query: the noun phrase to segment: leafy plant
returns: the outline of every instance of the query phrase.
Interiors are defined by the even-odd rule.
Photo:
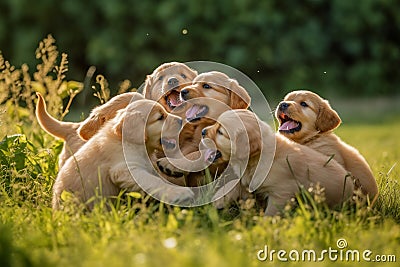
[[[297,88],[310,88],[323,95],[336,93],[345,96],[368,96],[398,93],[399,76],[395,67],[400,58],[398,26],[400,22],[396,12],[400,4],[392,0],[384,1],[366,0],[361,3],[354,1],[287,1],[283,4],[281,0],[259,1],[215,1],[207,0],[200,3],[193,1],[137,1],[115,0],[110,2],[93,0],[84,1],[72,0],[65,2],[41,1],[34,4],[28,1],[3,0],[0,7],[4,11],[0,17],[0,47],[13,62],[35,64],[31,54],[43,33],[54,33],[64,49],[68,47],[71,58],[71,74],[74,79],[80,79],[89,66],[95,65],[103,73],[107,73],[114,93],[116,81],[128,78],[135,82],[136,87],[144,82],[145,76],[163,62],[178,61],[210,60],[227,64],[241,70],[255,81],[268,97],[274,96],[280,98],[285,91]],[[36,22],[28,25],[29,20]],[[43,10],[47,11],[44,17]]]

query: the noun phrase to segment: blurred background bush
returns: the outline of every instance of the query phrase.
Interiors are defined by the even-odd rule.
[[[400,61],[400,2],[393,0],[367,0],[359,1],[337,0],[328,1],[318,0],[270,0],[266,1],[254,0],[205,0],[201,1],[73,0],[64,1],[42,0],[0,0],[0,49],[7,60],[17,67],[26,62],[32,68],[36,63],[34,52],[39,42],[50,33],[54,36],[60,51],[69,54],[69,66],[68,79],[83,81],[90,65],[96,66],[97,72],[105,75],[113,86],[128,78],[137,88],[144,80],[146,75],[163,62],[172,61],[183,61],[208,60],[227,64],[240,70],[253,79],[266,95],[281,98],[289,89],[308,88],[323,94],[343,96],[368,96],[391,95],[400,93],[399,65]]]

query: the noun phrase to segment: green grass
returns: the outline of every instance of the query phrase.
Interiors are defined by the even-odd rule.
[[[288,251],[310,249],[320,252],[325,249],[337,249],[336,243],[338,239],[345,238],[348,244],[346,249],[371,250],[373,257],[378,254],[394,254],[400,262],[400,198],[399,141],[400,120],[392,115],[379,123],[374,119],[372,124],[361,124],[359,119],[349,124],[344,122],[337,132],[340,137],[360,150],[370,164],[379,184],[380,194],[375,206],[354,204],[335,211],[328,210],[306,192],[297,198],[298,206],[293,210],[288,210],[285,216],[270,218],[262,216],[252,200],[241,202],[229,209],[217,211],[211,205],[189,209],[167,206],[144,196],[138,199],[136,195],[121,195],[109,211],[104,209],[104,203],[100,202],[91,213],[72,205],[65,210],[53,212],[51,208],[51,189],[57,174],[57,158],[62,144],[43,132],[37,124],[34,115],[34,91],[39,90],[48,96],[47,100],[52,114],[65,115],[64,111],[55,109],[68,95],[58,89],[63,79],[61,65],[56,76],[53,72],[57,57],[47,55],[46,59],[32,82],[28,77],[27,69],[17,70],[0,61],[0,165],[0,266],[165,266],[248,266],[287,265],[276,260],[262,262],[257,259],[257,253],[267,245],[269,249]],[[374,262],[363,262],[330,261],[327,256],[323,262],[317,262],[321,266],[367,265],[376,266]],[[295,262],[296,265],[309,266],[313,264],[309,262]],[[398,266],[398,263],[386,263],[381,266]]]
[[[348,249],[370,250],[375,254],[397,254],[400,243],[400,229],[399,168],[398,163],[400,142],[395,133],[400,130],[400,122],[387,122],[376,125],[344,125],[337,131],[342,139],[358,148],[365,156],[371,165],[380,185],[381,194],[374,208],[354,207],[341,211],[327,211],[321,206],[316,210],[310,207],[299,207],[282,218],[266,218],[260,215],[251,202],[241,203],[235,208],[219,212],[211,206],[187,209],[166,206],[147,198],[139,199],[128,196],[121,197],[121,202],[108,212],[99,206],[92,212],[88,213],[78,208],[53,213],[50,208],[51,188],[56,172],[56,157],[59,142],[48,140],[49,149],[41,148],[39,143],[32,145],[23,137],[9,139],[7,148],[8,169],[3,164],[0,200],[0,266],[259,266],[272,263],[257,261],[257,251],[267,245],[271,249],[299,250],[310,249],[321,251],[330,247],[337,249],[336,240],[344,237],[348,243]],[[332,262],[327,259],[319,265],[351,265],[351,262]],[[26,162],[18,163],[20,146],[24,147],[23,156]],[[305,261],[303,266],[310,266]],[[389,266],[396,264],[384,263]],[[275,259],[274,264],[280,263]]]

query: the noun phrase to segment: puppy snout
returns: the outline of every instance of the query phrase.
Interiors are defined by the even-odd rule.
[[[188,98],[189,90],[185,89],[180,92],[180,96],[183,100],[187,100]]]
[[[205,128],[203,128],[201,132],[203,139],[205,137],[207,133],[207,129]]]
[[[167,82],[170,87],[175,87],[179,85],[179,83],[178,79],[174,78],[176,77],[173,77],[169,78]]]
[[[283,103],[280,103],[279,108],[280,111],[284,111],[289,107],[289,103],[285,102],[281,102]]]

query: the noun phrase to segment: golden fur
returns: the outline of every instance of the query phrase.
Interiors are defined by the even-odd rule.
[[[46,132],[65,141],[64,146],[62,151],[59,156],[59,167],[63,166],[66,160],[73,154],[102,127],[105,122],[113,118],[118,110],[127,106],[134,95],[138,99],[143,97],[138,93],[129,92],[115,96],[111,100],[104,104],[93,109],[87,119],[81,122],[65,122],[57,120],[47,112],[45,102],[41,94],[37,93],[38,99],[36,111],[36,115],[40,125]],[[158,100],[167,110],[171,110],[167,103],[167,97],[160,97],[167,91],[177,84],[168,84],[171,78],[176,78],[180,85],[184,85],[191,82],[193,78],[197,75],[197,72],[191,69],[182,63],[173,62],[163,64],[154,70],[152,74],[147,76],[144,92],[144,95],[149,99]],[[171,98],[175,95],[171,94],[168,98]]]
[[[176,62],[169,62],[161,65],[154,70],[152,74],[147,75],[143,92],[144,97],[158,102],[169,112],[178,104],[180,103],[179,98],[179,94],[175,90],[180,88],[191,83],[193,79],[197,76],[197,72],[186,65],[182,63]]]
[[[186,127],[183,128],[180,139],[182,139],[181,147],[185,148],[194,143],[194,147],[185,151],[185,155],[189,152],[196,151],[201,138],[201,130],[205,127],[213,124],[216,118],[225,111],[229,109],[247,109],[250,105],[250,97],[245,89],[239,85],[237,81],[228,77],[226,74],[216,71],[213,71],[200,74],[194,79],[191,85],[185,87],[180,91],[181,97],[189,107],[184,108],[186,112],[183,117],[189,122]],[[198,117],[198,112],[201,112],[202,107],[206,108],[207,112]]]
[[[305,145],[318,151],[328,156],[332,156],[338,162],[357,179],[361,186],[362,192],[372,198],[377,195],[378,191],[377,183],[367,162],[361,154],[353,147],[347,144],[334,134],[333,130],[339,126],[341,122],[339,115],[332,109],[328,102],[313,92],[301,90],[299,91],[294,91],[286,95],[284,99],[278,106],[276,110],[276,117],[280,123],[279,132],[283,135],[298,143]]]
[[[57,210],[60,206],[60,195],[65,190],[71,192],[77,197],[79,201],[84,203],[96,196],[96,192],[105,197],[116,196],[122,188],[128,191],[142,191],[135,180],[139,178],[145,183],[140,185],[151,189],[154,184],[145,184],[161,179],[153,173],[153,167],[147,156],[148,151],[152,154],[162,150],[161,130],[166,137],[176,135],[176,131],[180,129],[182,122],[180,118],[167,113],[161,105],[151,100],[142,99],[132,103],[124,109],[119,111],[117,116],[105,123],[103,127],[69,159],[60,170],[53,188],[53,208]],[[193,197],[193,193],[189,188],[178,187],[173,193],[166,196],[166,201],[174,201]],[[135,178],[131,176],[124,157],[122,141],[123,130],[124,132],[124,149],[128,149],[132,162],[131,171]],[[167,193],[162,191],[157,194]]]
[[[89,140],[92,136],[96,134],[100,128],[104,125],[104,123],[116,116],[118,110],[125,108],[130,102],[138,100],[144,98],[140,93],[132,92],[128,92],[121,94],[117,95],[110,99],[108,102],[93,109],[90,114],[85,120],[80,123],[80,126],[77,131],[80,137],[85,141]]]
[[[192,85],[190,85],[181,90],[181,97],[185,100],[196,98],[205,97],[216,100],[220,101],[233,109],[238,109],[247,108],[250,104],[251,99],[246,90],[234,79],[232,79],[224,73],[216,71],[211,71],[200,74],[193,80]]]
[[[183,166],[185,170],[194,169],[201,169],[202,166],[195,167],[192,161],[200,158],[198,147],[201,140],[201,132],[204,127],[211,125],[220,114],[229,109],[245,109],[249,107],[251,99],[247,92],[236,80],[232,79],[223,73],[215,71],[201,73],[193,80],[192,84],[180,89],[180,98],[185,101],[172,112],[184,117],[189,122],[185,124],[180,134],[179,143],[182,153],[185,158],[177,158],[175,162],[180,166]],[[166,158],[162,158],[157,163],[160,169],[168,174],[173,176],[188,175],[188,173],[176,167]],[[196,186],[200,183],[199,178],[204,177],[203,173],[199,175],[195,174],[186,178],[188,186]],[[211,168],[211,173],[215,173],[216,169]]]
[[[64,140],[64,146],[62,151],[59,156],[59,167],[62,167],[68,158],[73,154],[89,139],[100,129],[105,122],[113,118],[117,113],[117,111],[127,106],[131,100],[142,99],[143,97],[138,93],[130,92],[115,96],[111,100],[104,104],[93,109],[89,117],[85,120],[81,122],[66,122],[60,121],[51,116],[47,111],[45,102],[43,96],[39,93],[37,93],[38,99],[36,110],[36,116],[42,128],[48,133],[60,139]]]
[[[77,131],[81,123],[70,122],[66,122],[60,121],[51,116],[47,111],[45,101],[43,97],[40,93],[36,93],[38,98],[36,109],[36,116],[39,123],[42,128],[48,133],[53,136],[64,140],[64,145],[62,150],[59,156],[59,167],[62,167],[68,158],[80,148],[85,142],[78,136]]]
[[[354,187],[352,179],[347,177],[348,173],[341,165],[334,161],[327,163],[319,152],[296,143],[280,135],[273,132],[269,125],[259,120],[255,114],[247,110],[232,110],[223,113],[215,124],[205,129],[205,138],[211,139],[215,144],[219,157],[211,159],[215,166],[230,161],[235,176],[240,178],[240,182],[227,194],[223,197],[226,188],[221,188],[215,195],[215,204],[219,209],[227,203],[240,197],[239,192],[249,190],[259,194],[268,194],[268,200],[266,215],[274,215],[280,212],[286,203],[299,192],[299,187],[303,185],[306,189],[317,184],[325,188],[326,203],[332,208],[352,196]],[[255,168],[259,165],[263,166],[271,164],[269,173],[261,172]],[[259,187],[253,185],[261,178],[262,182]],[[249,158],[247,165],[243,167],[243,163],[248,156]],[[240,170],[245,170],[242,176]],[[204,160],[211,160],[207,156]],[[207,145],[206,139],[202,142]],[[275,145],[276,144],[275,154],[273,154]],[[261,157],[263,162],[259,163]]]

